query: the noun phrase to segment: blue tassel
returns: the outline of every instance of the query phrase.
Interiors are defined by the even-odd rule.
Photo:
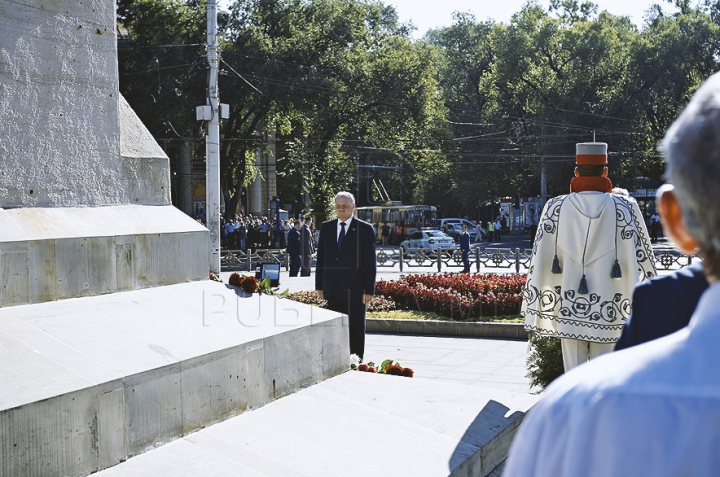
[[[617,259],[616,259],[611,272],[611,278],[616,279],[622,278],[622,274],[620,265]]]
[[[552,269],[553,270],[551,270],[553,274],[560,274],[562,273],[562,269],[560,266],[558,257],[555,255],[553,260]]]
[[[583,274],[580,283],[578,290],[579,295],[580,294],[588,294],[588,288],[585,274]]]

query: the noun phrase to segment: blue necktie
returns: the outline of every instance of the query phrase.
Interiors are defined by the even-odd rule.
[[[343,240],[345,237],[345,228],[346,224],[345,222],[341,222],[340,224],[341,226],[341,230],[337,240],[338,244],[338,249],[341,247]]]

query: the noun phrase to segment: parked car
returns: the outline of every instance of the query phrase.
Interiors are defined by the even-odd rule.
[[[422,250],[429,252],[433,252],[437,251],[438,247],[447,248],[455,248],[455,243],[454,239],[443,232],[438,230],[424,229],[413,233],[406,239],[400,245],[404,253],[415,252]]]
[[[462,232],[462,225],[466,225],[468,228],[468,232],[471,238],[471,241],[475,241],[478,226],[468,220],[459,218],[448,218],[444,219],[440,219],[440,229],[457,241],[459,241],[459,236]],[[487,230],[480,226],[480,231],[483,237],[487,237]]]

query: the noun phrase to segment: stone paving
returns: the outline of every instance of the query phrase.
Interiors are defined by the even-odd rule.
[[[381,362],[386,359],[393,359],[414,370],[418,379],[431,379],[441,383],[447,382],[526,393],[531,393],[525,363],[527,356],[527,342],[496,339],[472,338],[460,338],[375,334],[368,334],[366,338],[366,361]]]
[[[367,476],[420,477],[500,476],[507,449],[524,413],[540,398],[529,389],[524,367],[527,343],[519,341],[485,339],[368,334],[366,346],[366,359],[378,361],[391,358],[416,371],[413,379],[350,371],[268,404],[260,408],[191,434],[96,474],[100,477],[156,475],[179,477],[200,475],[274,477],[363,477]]]

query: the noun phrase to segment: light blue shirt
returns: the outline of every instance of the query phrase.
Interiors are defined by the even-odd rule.
[[[720,283],[715,283],[703,294],[689,325],[676,333],[635,347],[602,356],[576,368],[549,386],[543,398],[529,413],[514,439],[503,476],[603,477],[642,476],[662,477],[711,476],[720,475],[720,317]]]

